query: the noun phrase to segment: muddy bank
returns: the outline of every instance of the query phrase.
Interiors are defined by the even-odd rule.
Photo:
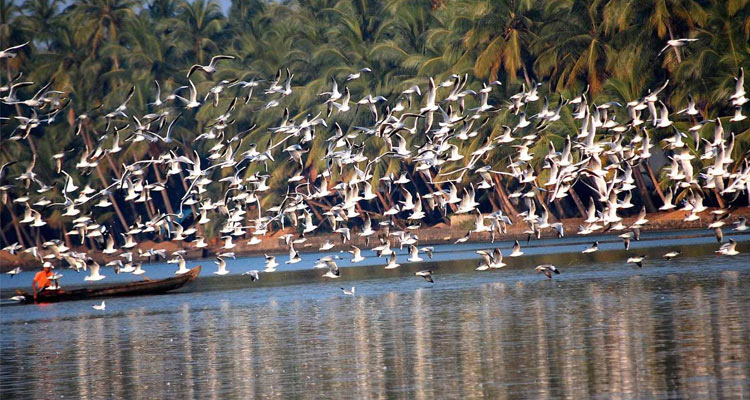
[[[450,224],[443,223],[413,231],[419,238],[420,245],[452,243],[466,235],[467,231],[474,228],[474,217],[470,215],[453,217]],[[704,229],[714,220],[710,209],[700,214],[700,220],[687,222],[683,220],[689,213],[685,211],[676,211],[647,214],[648,223],[641,228],[643,232]],[[231,250],[238,256],[245,256],[267,254],[286,254],[288,249],[282,237],[288,233],[298,237],[298,232],[290,227],[285,230],[263,236],[260,243],[249,245],[250,239],[234,240],[236,246]],[[182,249],[187,250],[186,259],[195,259],[206,257],[228,250],[221,249],[224,240],[212,239],[204,250],[194,248],[184,242],[178,241],[154,242],[150,240],[143,241],[131,251],[137,256],[139,249],[144,252],[150,249],[165,250],[168,255],[177,250]],[[365,238],[357,236],[357,230],[351,233],[351,243],[342,244],[339,234],[323,233],[306,236],[307,241],[294,247],[301,252],[316,252],[328,240],[336,245],[332,250],[349,250],[351,244],[364,249],[378,245],[377,235],[370,236],[368,245]],[[26,269],[40,268],[40,262],[27,253],[12,255],[6,251],[0,251],[0,273],[20,266]],[[507,226],[507,233],[496,236],[496,241],[526,239],[528,226],[521,222]],[[562,219],[565,236],[574,236],[584,221],[580,218]],[[731,216],[726,219],[725,236],[729,233],[732,224],[740,215],[750,219],[750,208],[744,207],[732,211]],[[469,242],[485,242],[491,240],[488,232],[470,234]],[[114,258],[97,251],[89,251],[89,255],[102,264]],[[542,232],[542,237],[554,237],[557,233],[552,229],[547,229]],[[636,216],[623,218],[623,225],[628,226],[636,220]],[[86,251],[86,248],[77,248],[76,251]]]

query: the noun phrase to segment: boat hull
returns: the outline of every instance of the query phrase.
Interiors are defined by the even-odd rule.
[[[17,293],[25,297],[24,303],[48,303],[64,301],[81,300],[97,298],[162,294],[180,288],[186,284],[196,279],[200,272],[202,266],[198,266],[183,274],[175,277],[159,280],[150,280],[126,283],[120,285],[97,288],[86,288],[70,290],[63,290],[41,291],[34,300],[34,295],[24,292]]]

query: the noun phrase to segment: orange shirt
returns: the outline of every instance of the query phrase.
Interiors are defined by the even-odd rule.
[[[42,271],[37,272],[33,280],[34,284],[35,282],[37,286],[40,290],[41,289],[51,286],[51,282],[48,278],[53,275],[52,271],[46,271],[46,273],[43,269]]]

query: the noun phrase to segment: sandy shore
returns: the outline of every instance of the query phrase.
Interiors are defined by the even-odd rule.
[[[648,214],[648,223],[642,228],[643,232],[685,230],[706,228],[713,219],[710,209],[700,214],[700,220],[685,222],[687,211],[677,211]],[[465,235],[468,230],[473,228],[473,215],[453,217],[453,224],[440,224],[415,231],[419,238],[420,245],[433,245],[451,243]],[[281,237],[287,233],[297,234],[293,228],[261,237],[261,243],[248,245],[249,239],[235,240],[236,246],[233,250],[238,257],[266,254],[286,254],[288,249]],[[328,239],[336,245],[332,250],[350,250],[350,244],[363,248],[367,248],[365,240],[352,231],[352,242],[343,245],[338,234],[324,233],[307,236],[307,241],[295,247],[302,252],[316,252]],[[137,255],[139,247],[143,252],[149,249],[164,249],[168,254],[179,249],[187,250],[186,259],[199,259],[204,255],[201,251],[183,243],[170,241],[158,243],[148,240],[140,243],[133,251]],[[40,268],[40,263],[27,253],[12,255],[6,251],[0,251],[0,272],[5,272],[19,266],[28,269]],[[508,226],[507,233],[496,237],[496,241],[526,239],[527,225],[521,222]],[[574,236],[583,220],[579,218],[562,219],[566,236]],[[731,228],[731,223],[741,216],[750,218],[750,206],[732,210],[724,229]],[[222,241],[216,239],[209,242],[209,246],[206,250],[207,256],[221,252]],[[471,234],[469,242],[486,242],[491,239],[488,232]],[[89,251],[90,256],[100,263],[104,263],[114,258],[99,252]],[[543,232],[542,237],[555,237],[555,230],[548,229]],[[636,216],[624,218],[623,224],[628,226],[635,221]],[[377,238],[374,234],[370,239],[370,247],[377,245]],[[80,248],[75,251],[85,251],[85,248]],[[610,232],[614,235],[618,232]]]

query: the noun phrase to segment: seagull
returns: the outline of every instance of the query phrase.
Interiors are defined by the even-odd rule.
[[[13,278],[13,277],[21,272],[21,267],[17,267],[7,272],[6,274],[10,275],[11,278]]]
[[[243,277],[245,275],[249,275],[250,277],[252,282],[259,280],[259,271],[257,270],[252,270],[242,273]]]
[[[520,244],[516,239],[515,241],[512,250],[511,254],[509,254],[509,257],[516,257],[520,256],[524,254],[521,250],[521,248]]]
[[[434,283],[432,276],[433,271],[431,270],[423,270],[415,273],[415,276],[418,276],[424,278],[426,282]]]
[[[409,253],[410,257],[408,259],[409,262],[419,262],[424,260],[418,255],[419,251],[416,245],[410,245],[409,248]]]
[[[361,249],[357,247],[352,245],[352,250],[348,251],[353,255],[353,257],[350,261],[353,263],[356,263],[364,260],[365,259],[361,254]]]
[[[750,227],[747,226],[747,219],[744,217],[739,217],[735,223],[734,222],[735,227],[732,229],[735,231],[741,232],[742,231],[747,231]]]
[[[679,250],[674,250],[664,254],[663,258],[667,260],[670,260],[676,257],[681,254],[681,251]]]
[[[348,290],[344,288],[339,288],[341,289],[343,294],[346,295],[354,296],[355,294],[355,287],[352,287],[351,290]]]
[[[583,254],[592,253],[598,251],[599,249],[598,247],[599,243],[600,242],[596,241],[589,247],[582,251]]]
[[[393,253],[391,253],[389,260],[386,266],[385,265],[385,269],[394,269],[399,267],[401,265],[396,262],[396,256],[395,252]]]
[[[0,51],[0,59],[11,58],[15,58],[17,54],[16,53],[17,50],[27,45],[30,42],[25,42],[25,43],[7,48],[4,50]]]
[[[264,254],[265,260],[265,268],[263,272],[274,272],[279,264],[278,263],[275,256],[270,256],[266,254]]]
[[[648,256],[644,255],[640,255],[642,256],[637,256],[628,258],[626,263],[629,264],[634,264],[636,265],[640,268],[642,268],[642,264],[645,259]]]
[[[194,71],[199,69],[208,75],[209,79],[216,70],[216,63],[220,60],[226,59],[228,60],[235,59],[235,57],[226,55],[218,55],[212,57],[208,65],[205,66],[197,64],[193,65],[190,69],[187,75],[187,78],[190,78]]]
[[[656,55],[659,56],[664,52],[670,48],[670,47],[675,48],[681,47],[687,45],[688,43],[697,41],[699,39],[691,38],[687,38],[683,39],[675,39],[669,40],[668,39],[667,44],[663,49],[662,47],[661,51]]]
[[[543,265],[538,265],[535,269],[537,273],[544,273],[547,277],[548,278],[552,278],[552,273],[559,274],[560,274],[560,272],[554,265],[550,264],[541,264]]]
[[[716,252],[717,254],[722,255],[736,255],[740,253],[740,252],[736,250],[736,248],[737,242],[733,239],[729,239],[729,242],[722,245]]]
[[[106,308],[106,306],[105,301],[102,301],[101,304],[95,305],[92,306],[93,309],[100,311],[104,311]]]
[[[214,274],[219,275],[225,275],[229,273],[227,269],[226,261],[221,257],[217,257],[218,261],[214,262],[218,267],[217,271],[214,272]]]
[[[107,277],[105,276],[100,274],[99,269],[100,271],[100,266],[96,261],[90,260],[92,262],[87,266],[90,270],[90,274],[83,279],[86,281],[98,281],[103,279]]]
[[[324,260],[323,260],[328,268],[328,270],[323,276],[323,277],[328,278],[335,279],[340,277],[340,271],[338,266],[334,260],[332,259],[328,258]]]
[[[288,264],[292,264],[300,262],[302,260],[298,252],[294,249],[293,244],[290,248],[289,256],[289,260],[284,263]]]
[[[360,78],[362,72],[372,72],[372,70],[370,68],[366,67],[361,69],[360,68],[359,72],[353,73],[348,75],[345,81],[349,81],[354,80]]]
[[[190,271],[189,270],[186,266],[186,262],[184,258],[180,255],[178,255],[174,262],[178,264],[178,270],[173,274],[177,275],[181,275],[186,273]]]

